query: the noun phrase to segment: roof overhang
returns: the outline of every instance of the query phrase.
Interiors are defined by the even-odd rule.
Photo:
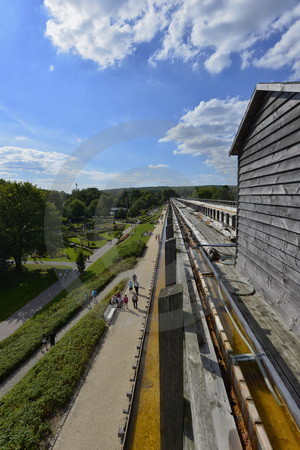
[[[257,84],[255,89],[250,100],[247,108],[229,152],[229,156],[234,155],[238,155],[240,148],[249,129],[251,125],[253,117],[254,117],[261,102],[267,92],[291,92],[300,93],[300,82],[287,82],[285,83],[261,83]]]

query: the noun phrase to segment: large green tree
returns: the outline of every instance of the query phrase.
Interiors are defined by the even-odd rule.
[[[67,218],[74,221],[77,221],[83,218],[85,215],[86,210],[83,201],[82,201],[78,199],[74,199],[70,198],[65,204],[65,211],[64,213]]]
[[[44,233],[45,206],[46,204],[45,197],[40,189],[27,182],[23,183],[10,182],[6,182],[0,185],[0,256],[3,258],[13,258],[15,262],[16,270],[22,270],[22,261],[34,253],[40,255],[45,254],[46,248]],[[58,213],[53,203],[50,209]],[[59,228],[51,231],[51,233],[58,234]]]

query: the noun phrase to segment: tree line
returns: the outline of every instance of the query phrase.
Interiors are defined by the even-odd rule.
[[[212,199],[234,200],[236,195],[236,188],[227,186],[185,187],[166,187],[115,189],[107,191],[101,191],[95,187],[91,187],[84,189],[75,189],[69,194],[62,191],[40,189],[28,182],[11,182],[0,179],[0,269],[6,267],[8,259],[14,259],[16,270],[22,270],[22,262],[29,257],[55,256],[66,244],[63,231],[68,223],[89,221],[95,217],[109,217],[114,207],[114,219],[130,219],[145,214],[150,210],[164,204],[172,197],[188,197]]]

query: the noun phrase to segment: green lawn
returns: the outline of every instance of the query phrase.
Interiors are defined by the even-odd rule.
[[[78,253],[80,250],[79,248],[71,247],[65,247],[62,252],[61,256],[53,257],[55,258],[42,258],[42,261],[56,261],[71,262],[75,262],[77,257]],[[85,255],[89,255],[93,252],[90,252],[83,250],[83,252]],[[68,256],[68,257],[66,256],[67,254]],[[32,259],[33,258],[29,259],[32,260]]]
[[[25,269],[20,275],[13,270],[10,270],[5,276],[5,282],[0,283],[4,286],[0,291],[0,321],[5,320],[24,305],[57,281],[57,276],[55,271],[64,268],[68,268],[65,266],[56,266],[54,269],[47,265],[42,267],[39,265],[36,266],[31,264],[25,267]]]
[[[107,240],[107,239],[110,240],[114,238],[114,233],[112,232],[102,232],[98,234],[103,238]]]
[[[118,258],[121,248],[129,246],[134,242],[138,240],[142,241],[146,243],[148,242],[150,236],[143,236],[141,235],[147,231],[152,231],[155,225],[149,222],[152,221],[157,217],[152,215],[147,222],[136,226],[133,235],[128,238],[124,241],[107,252],[99,259],[87,269],[87,272],[98,273],[105,269],[103,268],[109,267],[114,264],[114,263]]]

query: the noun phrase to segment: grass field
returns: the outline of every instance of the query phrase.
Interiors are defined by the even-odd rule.
[[[80,249],[72,247],[65,247],[62,252],[61,256],[53,257],[55,258],[43,258],[40,260],[45,261],[56,261],[71,262],[75,262],[76,260],[76,258]],[[83,252],[85,255],[89,255],[93,252],[88,252],[84,250],[83,251]],[[32,260],[32,258],[31,258],[28,260]],[[67,254],[68,256],[68,257],[66,256]]]
[[[154,226],[151,222],[158,218],[155,216],[151,216],[148,221],[142,224],[136,226],[134,230],[134,234],[118,245],[114,247],[106,253],[98,260],[87,269],[87,272],[97,273],[102,271],[104,268],[109,267],[114,264],[120,253],[121,249],[128,246],[128,247],[135,242],[139,240],[147,244],[150,236],[142,236],[145,232],[153,230]]]
[[[23,272],[19,274],[12,270],[5,274],[5,284],[1,283],[3,287],[0,291],[0,321],[5,320],[24,305],[57,281],[57,276],[55,271],[63,268],[67,268],[67,266],[56,266],[55,269],[50,266],[43,265],[43,267],[32,265],[28,265]]]

